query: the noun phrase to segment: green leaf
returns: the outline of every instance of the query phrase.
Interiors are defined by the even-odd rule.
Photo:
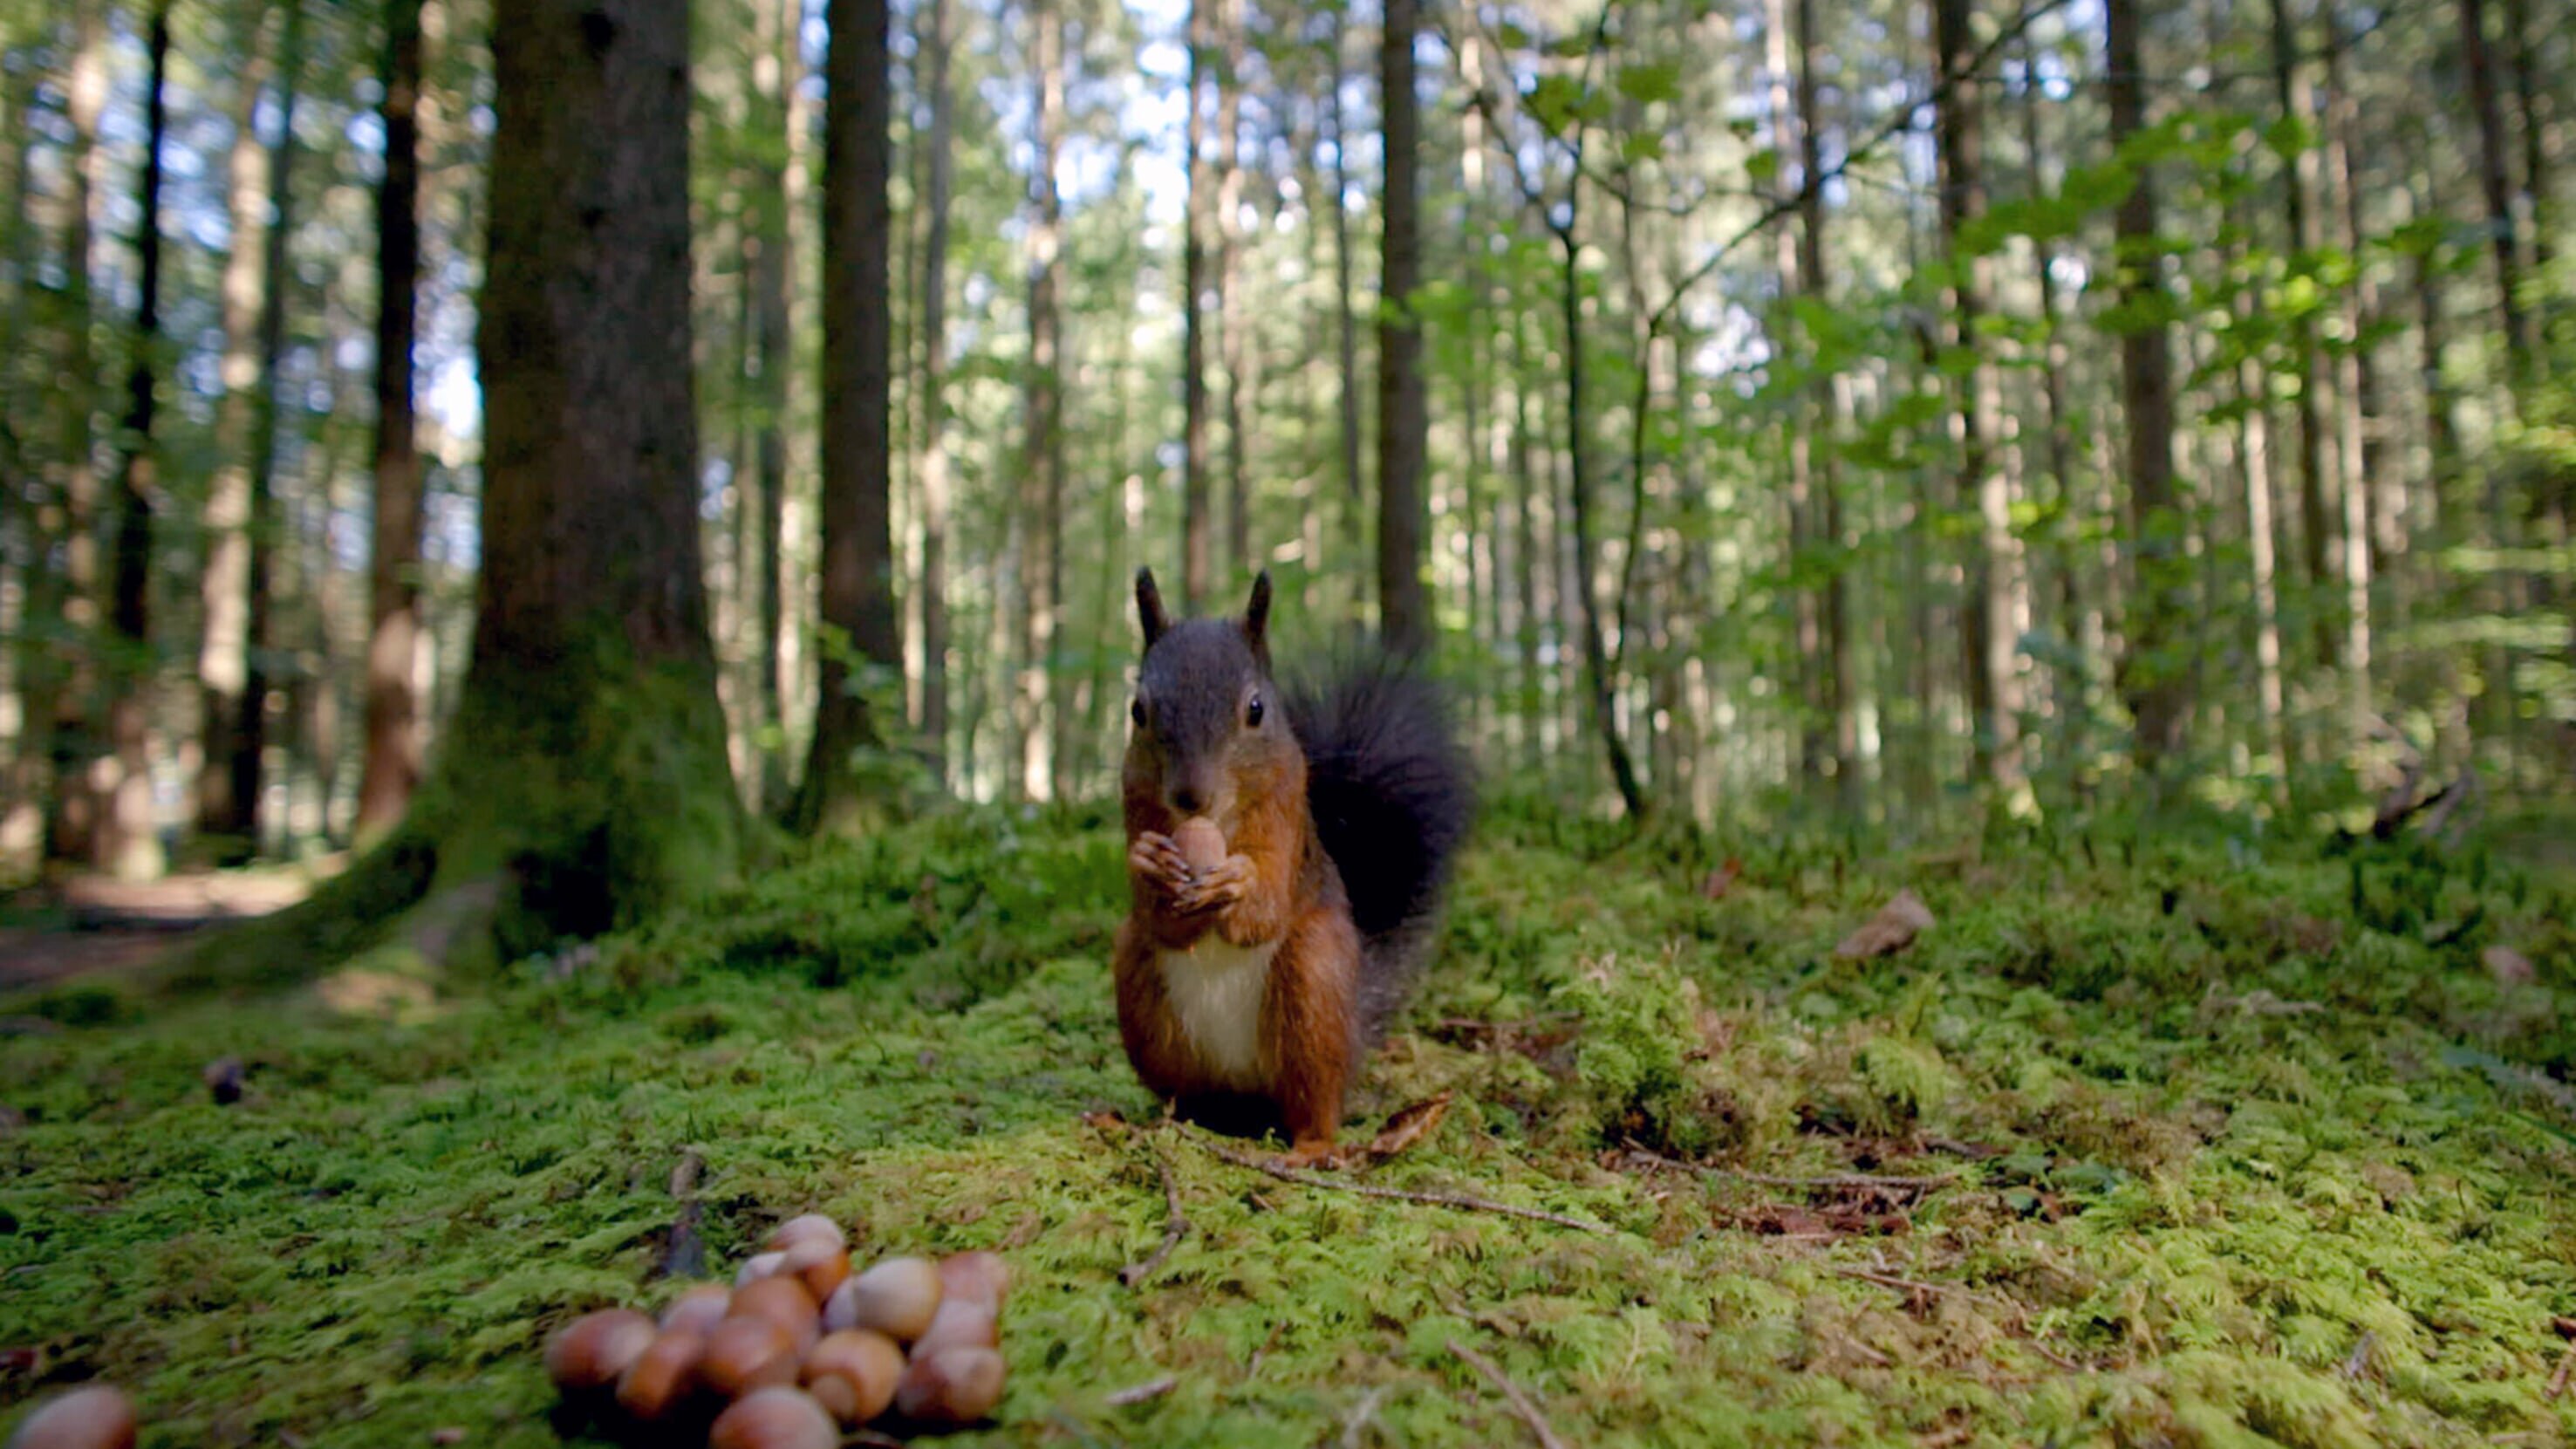
[[[1768,183],[1774,180],[1780,172],[1782,161],[1777,148],[1764,148],[1753,153],[1747,158],[1746,169],[1749,178],[1757,184]]]
[[[1680,94],[1681,67],[1677,61],[1621,66],[1616,74],[1616,83],[1620,91],[1631,99],[1643,104],[1674,101]]]
[[[1629,162],[1658,161],[1665,155],[1661,134],[1649,132],[1640,132],[1623,137],[1621,144],[1621,156]]]

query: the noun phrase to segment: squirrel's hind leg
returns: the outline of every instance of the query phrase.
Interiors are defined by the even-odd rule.
[[[1274,961],[1263,1013],[1264,1055],[1271,1067],[1269,1088],[1291,1140],[1287,1163],[1301,1166],[1329,1159],[1334,1151],[1346,1091],[1357,1056],[1354,1010],[1361,949],[1357,936],[1346,914],[1321,905],[1304,912],[1291,928]]]

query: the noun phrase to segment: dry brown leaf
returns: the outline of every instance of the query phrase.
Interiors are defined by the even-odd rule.
[[[1886,956],[1905,949],[1921,931],[1928,929],[1936,922],[1931,912],[1910,889],[1902,889],[1867,922],[1840,943],[1835,954],[1844,959],[1858,960]]]
[[[1416,1144],[1433,1131],[1444,1117],[1452,1099],[1452,1092],[1444,1091],[1432,1097],[1405,1107],[1390,1116],[1384,1127],[1368,1145],[1367,1154],[1371,1159],[1382,1161],[1396,1156]]]
[[[2481,960],[2498,984],[2510,986],[2528,984],[2536,978],[2534,964],[2520,952],[2504,945],[2491,945],[2482,952]]]
[[[1743,868],[1741,860],[1737,858],[1729,858],[1719,867],[1708,874],[1702,883],[1701,894],[1707,900],[1715,901],[1724,899],[1741,875]]]

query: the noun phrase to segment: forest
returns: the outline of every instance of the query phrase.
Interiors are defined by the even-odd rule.
[[[610,1429],[565,1419],[539,1351],[576,1318],[731,1274],[798,1213],[829,1213],[870,1256],[996,1251],[1009,1266],[1008,1387],[967,1443],[2453,1444],[2576,1440],[2576,229],[2567,210],[2576,31],[2540,0],[480,0],[0,0],[0,1364],[0,1423],[90,1380],[133,1394],[144,1444],[554,1443]],[[1182,905],[1252,835],[1191,855],[1146,668],[1163,611],[1240,620],[1254,732],[1270,677],[1386,657],[1435,687],[1465,778],[1383,775],[1382,810],[1458,809],[1464,848],[1423,820],[1420,988],[1371,1029],[1322,1171],[1162,1117],[1122,974],[1166,852]],[[1369,918],[1391,857],[1345,853],[1306,695],[1290,691],[1338,913]]]

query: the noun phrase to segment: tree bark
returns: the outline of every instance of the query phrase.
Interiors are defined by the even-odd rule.
[[[1356,571],[1364,549],[1365,484],[1362,473],[1362,416],[1353,297],[1353,266],[1347,202],[1349,180],[1346,129],[1341,94],[1344,77],[1343,11],[1338,7],[1327,7],[1331,62],[1329,106],[1334,148],[1331,204],[1338,328],[1339,444],[1345,491],[1343,521],[1344,567]],[[1362,613],[1361,590],[1352,590],[1352,622],[1356,626]]]
[[[93,729],[100,688],[92,640],[106,608],[99,551],[100,481],[95,462],[96,413],[101,401],[99,365],[91,341],[96,309],[92,283],[99,216],[108,188],[108,153],[99,144],[99,125],[109,92],[107,27],[103,0],[79,0],[74,11],[74,51],[65,104],[71,135],[65,164],[70,184],[65,231],[64,356],[60,394],[64,558],[62,615],[73,641],[49,732],[52,788],[44,851],[50,859],[89,864],[92,859],[102,805],[87,769],[99,746]]]
[[[1972,723],[1975,767],[1999,786],[2016,789],[2021,779],[2019,739],[2021,700],[2014,621],[2018,542],[2011,528],[2009,482],[1992,457],[1997,384],[1978,325],[1990,307],[1991,259],[1960,255],[1960,233],[1985,211],[1983,110],[1969,70],[1975,47],[1970,33],[1972,0],[1934,0],[1934,32],[1939,71],[1946,90],[1938,113],[1943,243],[1956,276],[1947,343],[1971,356],[1969,372],[1946,379],[1958,398],[1952,433],[1961,452],[1954,486],[1956,502],[1975,505],[1983,532],[1970,552],[1961,620],[1966,690]]]
[[[1213,81],[1214,24],[1210,9],[1218,0],[1191,0],[1188,23],[1189,58],[1186,134],[1188,198],[1184,242],[1184,346],[1183,611],[1196,614],[1208,598],[1212,582],[1208,397],[1206,383],[1208,254],[1215,226],[1216,188],[1209,156],[1203,94]]]
[[[1013,522],[1022,598],[1018,701],[1020,760],[1017,796],[1042,801],[1055,797],[1051,666],[1058,621],[1061,557],[1062,472],[1060,319],[1057,292],[1062,215],[1054,174],[1060,145],[1063,107],[1063,21],[1048,0],[1029,0],[1033,61],[1030,78],[1035,150],[1031,183],[1033,211],[1028,239],[1030,352],[1026,394],[1026,448],[1022,469],[1024,496]]]
[[[1254,561],[1250,519],[1249,442],[1245,418],[1249,314],[1236,274],[1245,247],[1239,219],[1243,197],[1241,116],[1244,33],[1244,0],[1224,0],[1217,39],[1222,61],[1217,76],[1218,111],[1215,127],[1218,210],[1214,285],[1219,334],[1220,366],[1225,378],[1226,472],[1227,477],[1226,558],[1239,577],[1249,577]]]
[[[1411,302],[1421,276],[1417,185],[1420,136],[1413,49],[1419,24],[1416,0],[1387,0],[1381,38],[1381,102],[1386,175],[1384,188],[1379,337],[1379,517],[1378,562],[1381,639],[1401,656],[1427,650],[1433,641],[1433,622],[1424,582],[1427,522],[1422,476],[1427,436],[1426,399],[1419,361],[1421,336]]]
[[[763,56],[754,66],[765,136],[774,127],[779,149],[758,159],[755,183],[760,195],[755,255],[752,259],[750,316],[759,381],[756,399],[754,534],[758,577],[754,632],[755,718],[765,727],[783,727],[785,686],[781,675],[786,596],[782,552],[787,489],[787,436],[794,381],[790,292],[796,264],[785,170],[791,134],[802,113],[793,98],[801,70],[801,0],[762,0],[757,38]],[[763,748],[757,776],[763,808],[779,808],[789,797],[787,760],[783,748]]]
[[[922,644],[921,733],[933,777],[944,783],[948,720],[947,623],[945,561],[951,483],[945,394],[947,261],[952,174],[953,99],[949,77],[951,49],[948,0],[926,0],[922,7],[921,55],[930,112],[921,303],[923,431],[915,464],[921,490],[922,540],[919,611]]]
[[[2499,311],[2507,353],[2508,379],[2517,395],[2530,370],[2531,348],[2526,316],[2519,297],[2520,275],[2505,136],[2493,58],[2486,34],[2483,0],[2459,0],[2460,42],[2479,139],[2477,161],[2496,273]],[[2488,486],[2489,519],[2502,537],[2502,495],[2498,474],[2490,470]]]
[[[2331,621],[2326,610],[2334,575],[2329,483],[2324,457],[2325,428],[2319,403],[2323,377],[2313,321],[2303,313],[2292,319],[2290,348],[2297,384],[2294,404],[2298,435],[2298,490],[2302,579],[2314,621],[2316,658],[2322,663],[2335,658]],[[2298,151],[2282,159],[2293,273],[2311,270],[2319,239],[2316,221],[2317,159],[2304,131],[2314,123],[2313,93],[2298,62],[2296,24],[2290,8],[2295,0],[2270,0],[2271,46],[2276,99],[2283,120],[2294,120],[2301,129]]]
[[[813,742],[794,823],[804,832],[845,829],[860,823],[871,802],[853,763],[857,752],[880,744],[879,723],[861,691],[875,686],[859,669],[901,670],[901,640],[893,594],[889,500],[890,307],[888,289],[889,92],[886,0],[830,0],[828,51],[823,255],[825,286],[821,622],[846,636],[846,647],[827,648],[823,658]]]
[[[2189,583],[2179,577],[2184,523],[2177,508],[2172,459],[2173,410],[2166,311],[2156,240],[2157,199],[2152,168],[2141,168],[2115,217],[2121,304],[2130,313],[2121,340],[2131,539],[2137,583],[2121,680],[2135,723],[2137,760],[2141,770],[2156,778],[2179,766],[2188,704],[2184,672],[2166,655],[2178,646],[2178,621],[2185,617],[2176,597]],[[2106,0],[2110,141],[2114,149],[2146,125],[2141,0]]]
[[[144,158],[139,183],[138,259],[139,291],[117,472],[109,719],[113,772],[105,787],[94,864],[127,880],[157,876],[164,867],[164,851],[155,827],[149,764],[149,696],[153,686],[150,629],[153,498],[158,468],[155,433],[162,271],[160,202],[167,115],[165,92],[170,44],[169,0],[157,0],[149,16]]]
[[[1849,581],[1845,567],[1842,504],[1835,447],[1841,420],[1834,378],[1818,378],[1809,412],[1811,435],[1825,446],[1809,449],[1809,481],[1817,514],[1813,536],[1824,544],[1828,573],[1820,588],[1827,664],[1823,704],[1831,722],[1836,796],[1847,813],[1860,809],[1858,680],[1849,633]],[[1830,303],[1822,185],[1810,184],[1823,173],[1822,123],[1816,67],[1818,49],[1813,0],[1792,0],[1791,19],[1797,64],[1796,97],[1802,183],[1799,192],[1800,284],[1806,296]]]
[[[385,163],[376,206],[380,289],[375,325],[377,426],[374,469],[373,535],[369,571],[370,628],[365,681],[363,764],[354,832],[363,843],[381,835],[401,820],[421,771],[421,720],[412,680],[422,622],[417,574],[422,530],[423,474],[415,439],[413,357],[419,261],[418,195],[420,183],[417,110],[423,71],[421,0],[387,0],[382,109]]]
[[[262,245],[268,201],[263,184],[268,159],[259,144],[255,122],[268,74],[265,38],[268,6],[248,7],[240,41],[243,61],[226,172],[230,243],[222,278],[221,315],[225,342],[220,376],[227,392],[219,406],[216,443],[219,455],[202,519],[208,541],[200,584],[202,627],[199,667],[201,713],[199,778],[196,785],[197,829],[201,836],[221,838],[217,855],[246,853],[251,843],[233,787],[233,758],[247,668],[249,453],[257,411],[256,385],[262,378],[256,347],[264,284]]]
[[[278,364],[282,352],[289,243],[292,235],[291,176],[296,147],[294,132],[306,7],[305,0],[288,0],[278,65],[280,133],[270,155],[270,221],[264,237],[262,298],[256,345],[260,378],[254,402],[249,457],[248,524],[249,540],[245,620],[247,664],[229,764],[231,796],[235,809],[232,834],[246,850],[257,851],[262,835],[262,789],[275,628],[274,574],[278,532],[274,488],[280,406]]]

